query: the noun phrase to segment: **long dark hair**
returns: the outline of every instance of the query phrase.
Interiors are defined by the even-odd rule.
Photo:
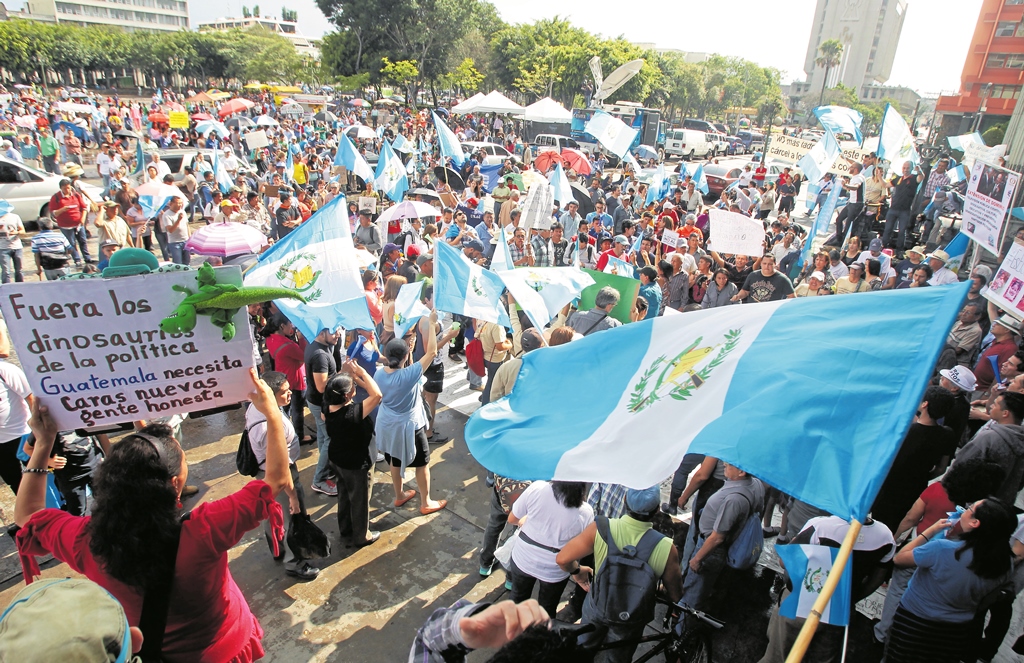
[[[571,509],[579,508],[585,500],[588,492],[588,484],[584,482],[575,482],[553,481],[551,483],[552,489],[557,501],[564,506]]]
[[[156,439],[156,443],[131,435],[113,446],[110,454],[95,472],[92,485],[95,502],[87,528],[90,536],[90,550],[111,577],[136,588],[145,589],[161,567],[157,562],[180,533],[178,496],[170,480],[180,473],[183,453],[169,426],[162,424],[152,424],[139,431]],[[161,446],[159,453],[153,444]]]
[[[973,529],[962,534],[963,545],[956,550],[955,557],[959,560],[963,553],[969,550],[973,550],[973,559],[967,567],[981,578],[996,579],[1005,575],[1011,569],[1012,552],[1009,541],[1017,525],[1017,520],[1010,508],[998,498],[988,497],[979,503],[974,510],[974,517],[979,521],[979,525]]]

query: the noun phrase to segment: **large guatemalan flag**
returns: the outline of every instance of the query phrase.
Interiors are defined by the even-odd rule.
[[[958,285],[732,306],[649,320],[593,334],[579,341],[526,354],[513,393],[476,411],[467,424],[464,435],[472,455],[489,470],[512,479],[548,479],[620,483],[636,488],[654,485],[673,473],[688,450],[726,460],[797,498],[846,519],[864,519],[902,441],[970,283]]]

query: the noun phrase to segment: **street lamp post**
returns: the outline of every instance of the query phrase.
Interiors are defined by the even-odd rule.
[[[174,80],[172,80],[172,88],[175,81],[177,79],[179,90],[181,87],[180,82],[181,74],[180,72],[184,69],[185,63],[184,57],[176,56],[172,56],[168,58],[169,66],[174,74]]]
[[[980,96],[980,103],[979,110],[975,118],[975,121],[972,130],[972,132],[980,130],[982,120],[984,115],[987,110],[987,101],[990,89],[992,84],[986,83],[981,85]]]

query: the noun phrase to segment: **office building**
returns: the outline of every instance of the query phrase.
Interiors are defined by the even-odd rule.
[[[26,0],[23,13],[27,17],[42,20],[53,20],[58,23],[82,26],[107,26],[120,28],[129,31],[141,30],[148,31],[175,31],[189,28],[187,0]]]
[[[315,44],[301,33],[296,22],[281,20],[273,17],[261,16],[260,17],[222,18],[197,24],[197,30],[204,31],[238,29],[246,29],[257,26],[285,37],[292,43],[300,56],[308,56],[315,59],[319,59],[319,51]]]

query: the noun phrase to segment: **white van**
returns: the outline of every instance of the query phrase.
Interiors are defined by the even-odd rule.
[[[666,132],[665,149],[666,155],[680,156],[687,160],[706,157],[715,149],[715,142],[711,140],[705,132],[691,129],[673,129]]]

